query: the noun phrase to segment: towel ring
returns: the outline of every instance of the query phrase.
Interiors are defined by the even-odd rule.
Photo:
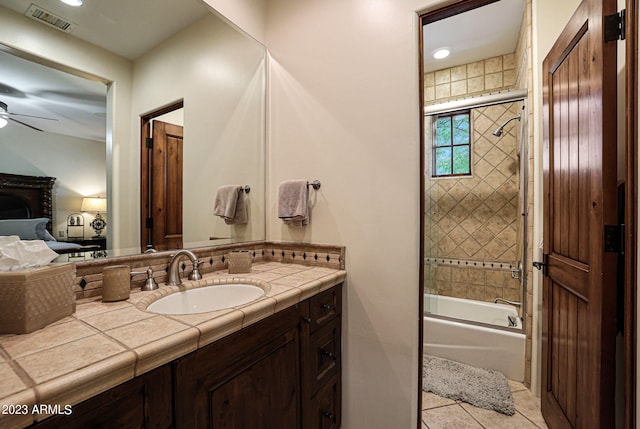
[[[245,192],[247,194],[249,193],[251,189],[249,185],[243,185],[245,186],[241,186],[240,189],[241,192]]]
[[[310,182],[308,180],[307,182],[307,186],[312,186],[314,190],[319,190],[321,186],[321,182],[318,180],[314,180]]]

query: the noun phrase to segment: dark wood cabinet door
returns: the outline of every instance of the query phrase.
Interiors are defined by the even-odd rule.
[[[173,412],[171,390],[172,382],[170,365],[166,365],[143,375],[72,407],[72,415],[56,415],[32,426],[33,428],[42,429],[50,428],[81,429],[141,428],[158,429],[173,427]]]
[[[299,376],[297,369],[298,353],[297,330],[292,330],[283,336],[277,343],[263,347],[233,367],[240,372],[231,371],[209,379],[204,387],[207,391],[209,413],[211,420],[205,427],[220,428],[243,428],[248,429],[271,428],[299,428],[298,412],[300,399]]]
[[[193,353],[175,363],[176,428],[241,428],[246,429],[271,428],[294,429],[300,427],[301,390],[300,373],[300,312],[298,306],[290,308]]]

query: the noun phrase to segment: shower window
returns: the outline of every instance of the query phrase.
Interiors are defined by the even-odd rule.
[[[433,130],[432,163],[432,177],[462,176],[471,174],[470,126],[470,111],[465,111],[439,115],[435,118]]]

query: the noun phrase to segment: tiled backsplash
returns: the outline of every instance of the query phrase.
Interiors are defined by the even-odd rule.
[[[227,269],[226,255],[230,252],[236,250],[251,250],[254,262],[267,261],[273,261],[339,269],[345,269],[345,246],[301,243],[260,241],[254,242],[215,246],[190,249],[202,262],[199,268],[201,274]],[[154,279],[159,283],[166,282],[167,270],[172,252],[168,251],[160,253],[142,254],[104,259],[99,259],[76,263],[76,275],[74,285],[74,292],[77,299],[100,296],[102,292],[102,270],[106,267],[112,265],[130,265],[131,271],[144,272],[150,267],[154,270]],[[181,278],[185,278],[192,272],[192,265],[188,258],[183,258],[180,271]],[[141,287],[146,279],[146,273],[132,276],[132,288]]]

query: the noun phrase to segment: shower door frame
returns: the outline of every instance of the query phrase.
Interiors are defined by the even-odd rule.
[[[529,217],[528,206],[529,164],[528,153],[530,136],[528,132],[528,90],[516,89],[509,91],[429,106],[425,108],[422,123],[424,127],[424,118],[428,116],[436,117],[440,114],[445,114],[463,110],[473,110],[479,108],[512,103],[522,103],[520,114],[522,118],[517,132],[518,154],[519,164],[518,168],[520,189],[519,196],[520,211],[517,215],[522,234],[516,238],[521,240],[522,255],[514,259],[516,270],[520,264],[520,284],[521,292],[519,300],[520,304],[520,316],[522,320],[520,331],[526,332],[527,286],[529,280],[526,268],[529,260],[528,243],[528,227]],[[448,265],[457,258],[443,257],[433,257],[431,254],[429,258],[422,257],[423,264],[426,259],[432,259],[441,260]],[[475,324],[472,320],[456,319],[465,323]],[[442,317],[435,313],[432,313],[427,309],[431,317]],[[425,152],[423,152],[422,160],[426,167]],[[440,177],[431,177],[431,180],[436,180]],[[430,151],[425,145],[425,151]],[[491,324],[485,326],[494,328]]]

